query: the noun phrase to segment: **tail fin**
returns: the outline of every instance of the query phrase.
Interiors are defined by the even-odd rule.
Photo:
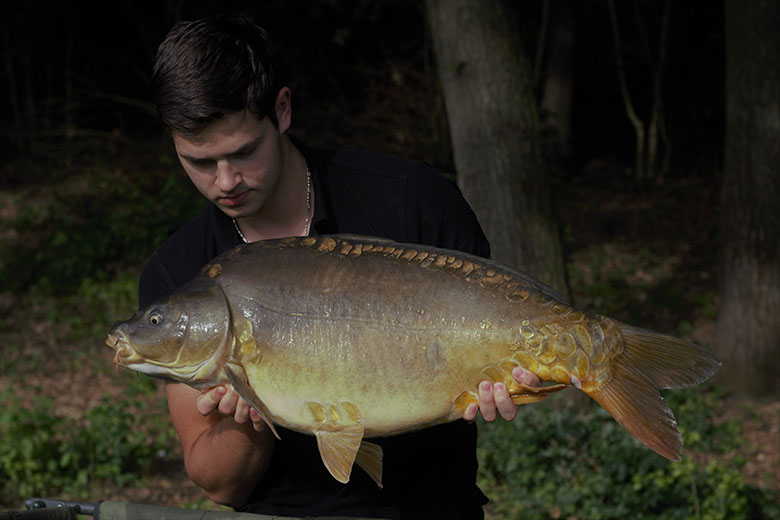
[[[659,389],[689,387],[704,381],[714,374],[721,363],[705,348],[673,337],[616,322],[624,341],[624,352],[615,358],[612,377],[601,387],[588,393],[624,427],[652,450],[669,459],[679,461],[682,442],[675,418],[659,393]]]

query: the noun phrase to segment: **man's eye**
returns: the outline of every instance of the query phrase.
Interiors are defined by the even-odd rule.
[[[201,169],[205,169],[211,166],[211,165],[213,161],[204,159],[202,160],[190,160],[190,163],[195,167]]]
[[[250,149],[240,150],[232,155],[236,158],[242,159],[240,158],[246,158],[252,155],[254,151],[254,147]]]

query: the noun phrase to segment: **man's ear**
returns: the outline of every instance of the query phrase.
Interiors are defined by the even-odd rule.
[[[278,125],[279,132],[282,133],[286,132],[289,128],[291,124],[292,113],[291,102],[291,90],[287,87],[282,87],[277,95],[275,103],[275,109]]]

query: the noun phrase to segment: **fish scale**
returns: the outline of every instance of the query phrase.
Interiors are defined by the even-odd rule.
[[[366,438],[400,434],[460,419],[469,406],[478,402],[479,381],[505,382],[515,404],[535,403],[571,384],[599,402],[625,428],[652,449],[667,458],[679,459],[681,442],[674,418],[658,392],[660,388],[691,386],[711,376],[719,364],[709,351],[691,343],[573,308],[557,292],[521,271],[486,259],[449,250],[366,237],[337,235],[280,239],[241,245],[205,265],[200,275],[166,299],[157,302],[112,329],[106,343],[116,350],[115,362],[127,368],[203,388],[230,382],[276,434],[275,424],[315,436],[324,465],[338,481],[347,482],[356,462],[381,486],[381,449]],[[532,388],[513,380],[512,371],[518,366],[536,374],[545,384]]]

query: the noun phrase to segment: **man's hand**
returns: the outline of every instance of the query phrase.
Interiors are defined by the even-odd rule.
[[[476,417],[478,411],[481,413],[484,420],[490,422],[497,418],[497,412],[504,419],[508,421],[514,419],[517,414],[517,407],[513,402],[510,397],[506,387],[503,383],[496,383],[492,386],[490,381],[484,379],[479,386],[479,403],[474,403],[468,406],[464,413],[463,418],[468,421],[473,421]],[[526,385],[535,387],[540,385],[541,381],[535,374],[520,367],[514,367],[512,374],[515,380]]]
[[[235,422],[239,424],[243,424],[251,420],[254,430],[259,432],[266,428],[264,422],[260,416],[235,390],[232,385],[219,385],[203,392],[196,400],[196,407],[199,413],[205,416],[216,410],[224,417],[232,417]]]

